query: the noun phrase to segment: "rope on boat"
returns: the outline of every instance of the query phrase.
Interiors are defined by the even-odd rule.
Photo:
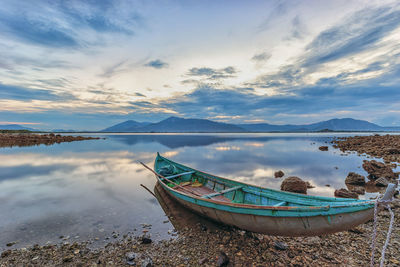
[[[388,209],[389,212],[391,217],[387,234],[386,239],[381,252],[381,256],[380,267],[384,266],[385,257],[385,253],[390,240],[390,237],[393,229],[394,217],[394,213],[391,208],[389,204],[393,202],[393,198],[389,200],[384,200],[382,199],[383,195],[379,194],[375,202],[374,209],[374,219],[373,230],[371,246],[371,251],[372,249],[371,255],[370,266],[373,267],[375,263],[374,261],[375,259],[376,241],[377,229],[378,205],[380,204],[384,207]],[[400,189],[395,189],[398,190]]]

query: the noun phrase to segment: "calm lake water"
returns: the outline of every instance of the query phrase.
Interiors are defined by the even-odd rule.
[[[7,243],[17,241],[16,247],[23,247],[37,243],[43,244],[61,242],[60,236],[69,237],[68,242],[87,240],[91,240],[100,245],[115,239],[111,236],[114,231],[122,235],[127,233],[142,234],[142,223],[153,225],[149,231],[155,240],[170,238],[168,231],[173,229],[158,201],[140,186],[141,183],[153,190],[156,181],[154,175],[142,167],[137,161],[141,161],[152,166],[157,151],[169,158],[203,171],[253,184],[279,189],[282,179],[273,178],[274,171],[282,170],[286,177],[295,175],[310,182],[317,187],[308,191],[310,195],[332,196],[335,189],[345,187],[344,180],[350,170],[367,175],[361,167],[364,156],[360,157],[353,153],[344,155],[329,144],[333,136],[343,136],[351,134],[321,134],[121,134],[105,135],[93,134],[89,136],[101,136],[107,139],[56,144],[51,146],[0,148],[0,250],[5,249]],[[329,152],[323,152],[317,148],[322,145],[329,145]]]

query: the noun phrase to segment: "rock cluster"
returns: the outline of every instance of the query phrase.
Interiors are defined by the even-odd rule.
[[[368,178],[371,180],[375,180],[382,177],[387,179],[390,180],[396,180],[398,177],[398,173],[394,173],[392,169],[393,166],[391,165],[380,162],[378,162],[374,160],[370,161],[364,160],[362,166],[367,173],[368,171]]]
[[[281,186],[281,190],[286,191],[298,193],[307,194],[307,183],[298,177],[292,176],[287,178],[282,182]]]
[[[101,139],[98,137],[93,137],[71,136],[62,136],[64,135],[49,133],[51,134],[36,134],[28,133],[20,134],[0,133],[0,147],[26,146],[31,146],[43,144],[47,145],[51,145],[55,143],[68,142],[87,140],[96,139]]]
[[[400,163],[400,135],[373,135],[369,136],[358,136],[339,138],[332,141],[335,148],[339,148],[342,152],[349,151],[357,151],[360,155],[364,153],[374,157],[383,158],[386,163],[392,162],[396,162]]]

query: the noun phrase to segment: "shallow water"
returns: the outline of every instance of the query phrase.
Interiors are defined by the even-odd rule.
[[[333,196],[334,189],[345,187],[344,180],[348,172],[353,171],[367,175],[361,167],[364,156],[360,157],[353,153],[344,155],[329,144],[333,136],[343,136],[352,134],[326,133],[322,134],[146,134],[91,134],[90,136],[106,137],[106,140],[92,140],[57,144],[50,146],[0,148],[0,250],[6,249],[6,243],[18,241],[13,247],[23,247],[37,243],[91,240],[98,246],[115,239],[111,236],[114,231],[122,235],[128,233],[141,234],[143,229],[141,223],[152,224],[150,231],[153,239],[165,239],[171,237],[168,233],[173,227],[156,199],[141,187],[141,183],[153,190],[156,181],[154,175],[143,168],[137,161],[152,165],[157,151],[173,160],[213,174],[271,188],[279,188],[282,180],[272,177],[275,171],[282,170],[286,177],[294,175],[311,182],[316,188],[308,190],[309,195]],[[322,145],[329,145],[329,151],[323,152],[317,148]]]

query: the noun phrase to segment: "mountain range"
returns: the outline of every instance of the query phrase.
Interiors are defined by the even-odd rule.
[[[14,124],[9,124],[5,125],[0,125],[0,130],[25,130],[34,131],[34,129],[26,127],[20,126],[22,125]]]
[[[141,133],[156,132],[162,133],[165,132],[221,132],[235,132],[239,133],[244,132],[308,132],[341,131],[400,131],[400,127],[383,127],[373,123],[363,120],[358,120],[350,118],[335,119],[309,124],[302,124],[298,125],[290,124],[280,125],[264,123],[248,124],[232,124],[212,121],[205,119],[188,119],[176,117],[170,117],[166,119],[155,123],[147,122],[140,122],[132,120],[128,120],[97,132],[137,132]],[[35,129],[25,127],[15,124],[8,125],[0,125],[0,129],[9,130],[28,130],[35,131]],[[57,129],[52,132],[74,132],[74,130],[69,130]],[[91,132],[96,132],[95,130],[87,129]]]
[[[101,131],[102,132],[307,132],[330,131],[396,131],[400,130],[400,127],[383,127],[373,123],[363,120],[358,120],[350,118],[337,119],[333,119],[312,124],[294,125],[289,124],[285,125],[277,125],[265,123],[251,124],[232,124],[224,123],[203,119],[188,119],[176,117],[170,117],[157,123],[139,122],[131,120],[112,126]]]

